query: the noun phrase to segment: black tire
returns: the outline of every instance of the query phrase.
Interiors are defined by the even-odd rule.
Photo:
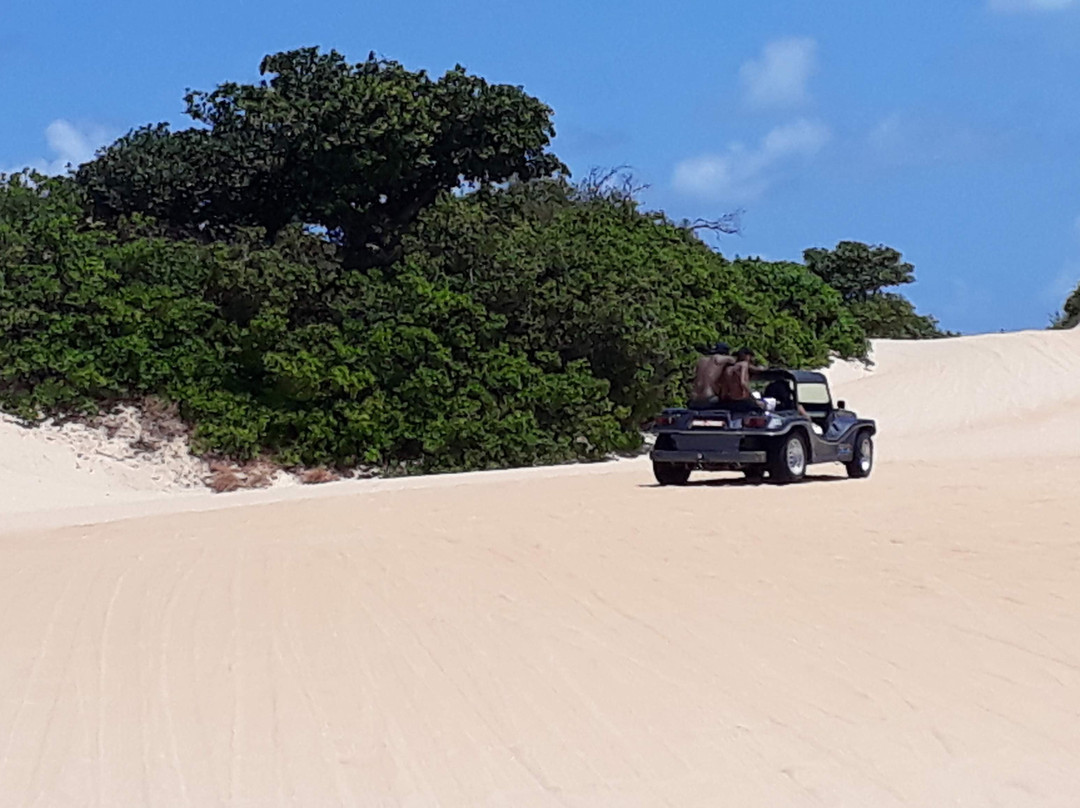
[[[761,484],[764,480],[766,475],[766,471],[765,467],[759,466],[754,466],[744,469],[745,478],[748,484],[756,485]]]
[[[854,445],[852,460],[845,464],[848,476],[852,478],[865,478],[869,476],[873,467],[874,456],[873,437],[868,431],[862,431],[856,437]]]
[[[690,468],[684,465],[672,463],[668,463],[653,461],[653,467],[654,475],[657,481],[661,486],[674,485],[685,485],[689,479],[690,473]]]
[[[769,449],[768,462],[768,472],[772,481],[781,484],[797,482],[804,478],[809,461],[809,454],[806,440],[800,432],[794,431],[777,439]]]

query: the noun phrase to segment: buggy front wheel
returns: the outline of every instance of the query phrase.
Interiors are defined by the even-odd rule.
[[[873,467],[874,452],[873,439],[868,431],[863,431],[856,438],[854,446],[852,460],[845,464],[848,476],[852,478],[864,478],[869,476]]]

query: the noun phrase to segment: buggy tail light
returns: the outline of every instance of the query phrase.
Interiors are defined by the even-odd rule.
[[[662,415],[657,416],[653,423],[656,426],[669,426],[675,423],[677,417],[673,415],[666,415],[662,414]]]
[[[765,416],[749,416],[743,419],[743,424],[744,428],[766,428],[768,425],[768,418]]]

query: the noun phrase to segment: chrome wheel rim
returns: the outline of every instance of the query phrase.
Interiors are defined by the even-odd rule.
[[[859,444],[859,464],[863,472],[869,472],[871,468],[873,460],[872,455],[872,443],[869,437],[863,437]]]
[[[804,472],[806,464],[805,451],[802,441],[798,438],[792,438],[788,443],[786,449],[786,462],[789,472],[794,476],[801,476]]]

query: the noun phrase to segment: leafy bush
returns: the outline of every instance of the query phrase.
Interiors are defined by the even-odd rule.
[[[641,420],[668,404],[683,401],[697,349],[721,337],[749,346],[773,363],[799,367],[825,364],[833,351],[847,357],[866,355],[866,340],[837,293],[800,265],[747,261],[728,262],[689,231],[656,214],[641,212],[632,199],[616,195],[584,197],[563,179],[514,184],[504,191],[446,198],[424,215],[406,245],[405,265],[433,280],[468,294],[506,322],[502,330],[507,344],[528,352],[555,350],[564,362],[587,360],[593,373],[611,386],[609,396],[629,437]]]
[[[1080,284],[1067,299],[1062,310],[1054,319],[1052,323],[1052,328],[1062,329],[1073,328],[1080,324]]]
[[[272,248],[261,246],[261,232],[231,243],[202,244],[157,236],[151,223],[123,222],[116,233],[86,219],[80,191],[68,180],[38,178],[36,187],[15,176],[0,194],[0,404],[28,418],[56,412],[91,412],[99,406],[155,393],[180,404],[185,417],[195,423],[198,449],[245,459],[268,450],[284,462],[351,464],[362,462],[421,470],[491,467],[598,457],[623,443],[604,382],[590,375],[586,361],[564,362],[548,351],[528,355],[502,343],[501,322],[464,294],[437,287],[408,271],[388,277],[343,269],[334,247],[295,228],[286,229]]]
[[[0,404],[29,418],[56,412],[89,412],[100,406],[155,395],[179,404],[201,451],[243,459],[269,452],[286,464],[378,465],[388,469],[433,470],[498,467],[598,457],[637,445],[639,420],[682,398],[696,348],[720,335],[749,344],[771,360],[792,365],[820,364],[831,351],[858,356],[866,345],[836,293],[799,265],[725,260],[686,231],[621,199],[581,199],[565,181],[537,181],[461,197],[448,195],[426,213],[407,241],[403,260],[387,270],[348,268],[339,247],[294,225],[283,229],[269,246],[264,231],[237,229],[228,243],[169,238],[152,220],[121,218],[108,227],[86,216],[87,199],[72,180],[16,177],[0,193]]]

